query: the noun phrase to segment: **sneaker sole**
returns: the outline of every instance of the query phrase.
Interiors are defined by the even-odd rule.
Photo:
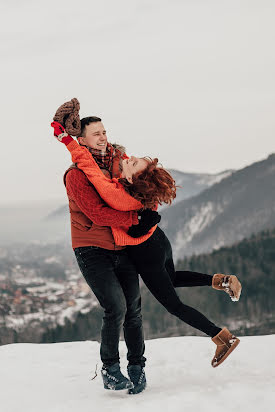
[[[221,359],[220,359],[218,363],[214,365],[211,362],[212,367],[214,368],[220,365],[230,354],[238,345],[240,343],[240,339],[236,338],[236,341],[234,343]]]

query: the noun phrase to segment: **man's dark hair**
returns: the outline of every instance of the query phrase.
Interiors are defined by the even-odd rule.
[[[86,117],[81,119],[81,132],[79,136],[85,137],[85,127],[94,122],[100,122],[101,120],[101,118],[94,116],[89,116],[91,117]]]

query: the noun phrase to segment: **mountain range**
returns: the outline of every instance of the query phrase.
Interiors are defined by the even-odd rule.
[[[226,170],[216,174],[188,173],[172,169],[170,171],[178,186],[176,199],[171,206],[161,206],[159,210],[162,216],[160,224],[172,243],[175,260],[194,254],[209,252],[225,245],[229,245],[240,240],[249,235],[274,226],[275,222],[275,155],[273,152],[268,158],[254,163],[239,170]],[[58,201],[60,206],[56,208],[52,202],[49,206],[45,203],[39,207],[35,205],[23,208],[18,205],[16,207],[0,208],[0,224],[1,228],[0,239],[0,245],[15,242],[70,242],[70,229],[68,205]]]
[[[160,225],[165,231],[172,244],[175,259],[183,257],[212,251],[226,245],[230,245],[252,234],[275,226],[275,152],[267,158],[235,171],[217,183],[212,185],[195,196],[181,201],[161,211],[162,219]]]
[[[170,173],[176,182],[176,184],[178,187],[177,191],[177,195],[173,203],[173,205],[185,199],[189,198],[198,194],[207,188],[220,181],[234,172],[234,170],[227,170],[220,172],[216,174],[198,173],[189,173],[183,172],[173,169],[169,169]],[[61,218],[68,213],[68,206],[64,205],[52,211],[46,218],[48,220]],[[168,206],[162,205],[158,210],[163,210]]]

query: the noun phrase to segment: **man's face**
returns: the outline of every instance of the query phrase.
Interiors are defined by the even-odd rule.
[[[78,139],[80,144],[87,146],[91,148],[103,151],[106,151],[107,144],[107,140],[106,131],[102,122],[93,122],[91,123],[85,127],[85,137],[79,137]]]

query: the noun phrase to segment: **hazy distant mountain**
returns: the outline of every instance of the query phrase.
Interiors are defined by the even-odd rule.
[[[182,187],[177,190],[177,196],[174,202],[173,206],[160,208],[163,218],[161,224],[166,229],[167,233],[173,244],[175,257],[208,251],[218,247],[241,239],[254,230],[245,228],[243,230],[237,219],[236,224],[234,219],[239,213],[241,222],[244,224],[250,215],[249,208],[253,206],[253,211],[248,226],[254,226],[254,219],[258,220],[255,231],[267,228],[266,215],[271,214],[270,222],[274,222],[274,210],[269,206],[274,200],[272,196],[272,186],[274,194],[274,171],[272,172],[269,183],[262,174],[263,163],[274,165],[274,154],[267,159],[262,162],[255,163],[247,168],[238,171],[228,170],[215,174],[186,173],[171,169],[170,171],[175,180],[177,185]],[[41,242],[64,241],[70,243],[70,229],[68,205],[61,202],[48,204],[45,201],[41,207],[33,205],[23,208],[19,206],[6,208],[0,207],[0,244],[35,241]],[[262,204],[267,195],[266,214],[262,209]],[[251,204],[248,208],[243,205],[243,201]],[[246,183],[246,178],[249,183],[247,188],[243,187]],[[245,218],[243,223],[241,209]],[[259,175],[256,174],[259,167]],[[265,196],[265,190],[269,193]],[[54,207],[57,203],[60,207]]]
[[[177,188],[177,195],[173,203],[173,205],[185,199],[189,198],[198,194],[207,188],[227,177],[232,174],[235,170],[226,170],[221,172],[217,174],[193,173],[189,173],[178,171],[179,170],[170,169],[169,171],[175,180],[177,185],[182,187]],[[168,206],[164,205],[159,209],[164,211],[164,208]]]
[[[69,209],[68,204],[61,206],[58,208],[49,213],[44,219],[46,221],[48,221],[62,219],[68,215],[69,215]]]
[[[161,227],[164,229],[172,244],[175,258],[207,252],[240,240],[249,235],[274,226],[275,222],[275,154],[271,154],[267,159],[255,163],[233,173],[196,196],[183,201],[162,211]]]
[[[169,171],[175,180],[177,185],[182,187],[177,188],[177,196],[173,203],[173,205],[183,200],[196,195],[212,185],[220,181],[234,172],[233,170],[227,170],[216,174],[196,173],[188,173],[179,171],[174,169],[170,169]],[[49,220],[62,218],[68,214],[68,206],[64,205],[53,211],[45,218]],[[162,210],[168,206],[164,205],[159,209]]]
[[[33,203],[4,206],[0,206],[0,245],[3,245],[20,242],[39,242],[66,241],[70,242],[70,234],[69,217],[65,213],[62,219],[45,220],[45,217],[52,211],[58,210],[57,206],[63,203],[64,199],[59,199],[55,201],[44,201]]]

